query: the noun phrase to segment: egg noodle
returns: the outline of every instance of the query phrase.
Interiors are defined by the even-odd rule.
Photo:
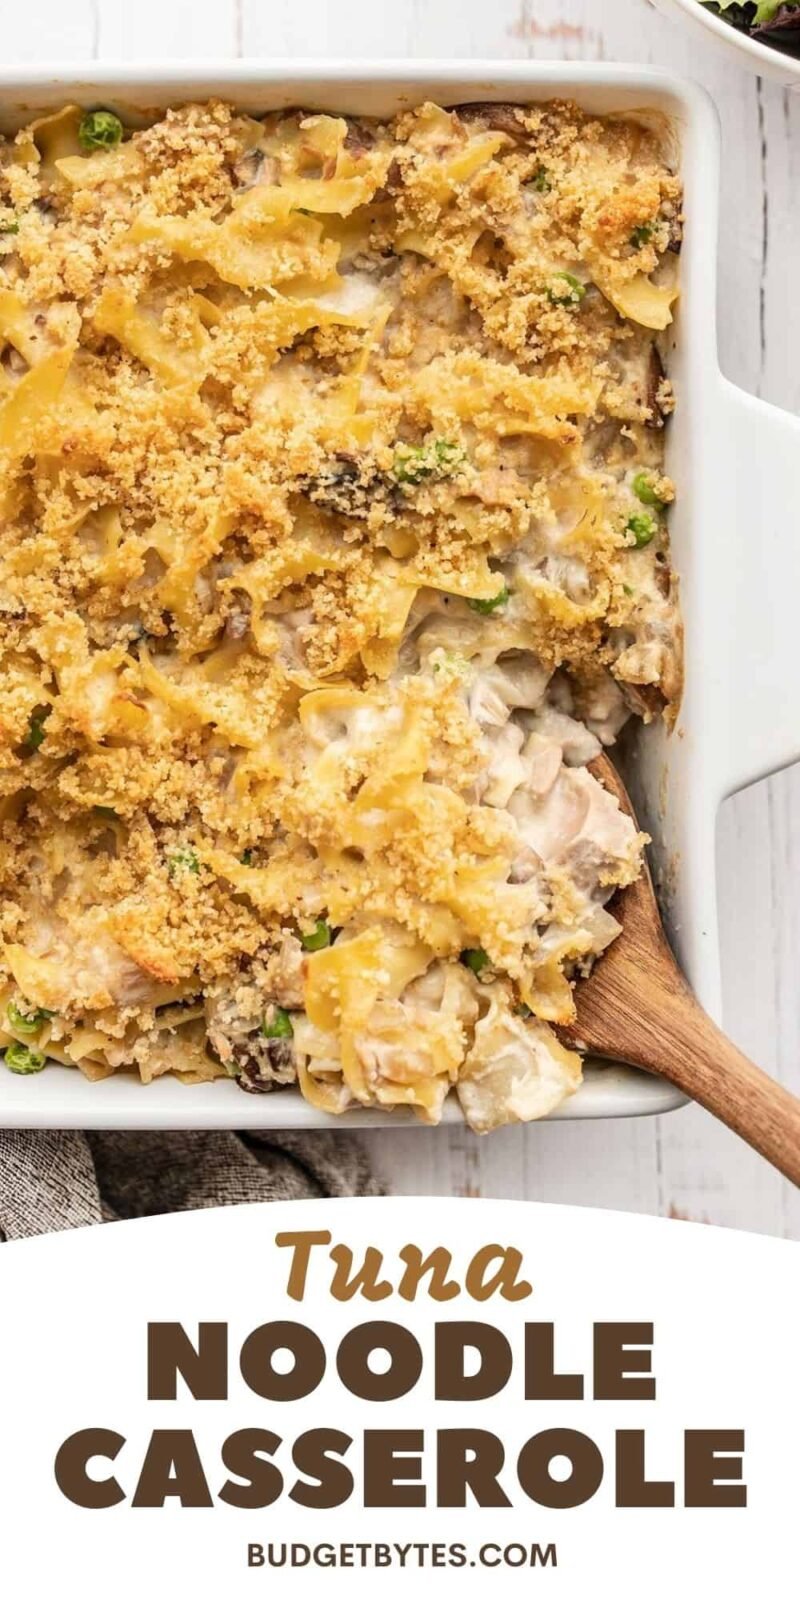
[[[590,117],[572,105],[419,107],[384,123],[291,110],[255,120],[218,101],[174,110],[132,134],[109,112],[68,107],[0,145],[0,1038],[10,1070],[35,1073],[51,1059],[98,1079],[120,1070],[196,1082],[230,1075],[252,1093],[294,1083],[317,1108],[408,1106],[435,1122],[451,1086],[476,1130],[546,1114],[580,1083],[580,1056],[561,1047],[550,1025],[574,1015],[573,985],[620,930],[605,902],[639,872],[643,839],[586,767],[631,716],[675,718],[681,678],[680,628],[665,516],[674,491],[662,468],[663,424],[674,402],[657,347],[675,298],[681,191],[651,132],[634,120]]]

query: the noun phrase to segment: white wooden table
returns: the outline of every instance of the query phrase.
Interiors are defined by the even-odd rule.
[[[716,99],[724,125],[720,324],[722,365],[731,379],[776,403],[800,411],[800,319],[789,299],[800,259],[800,97],[755,78],[653,11],[646,0],[392,0],[185,0],[31,0],[30,5],[3,6],[2,47],[6,62],[125,58],[352,56],[580,58],[654,63],[701,80]],[[379,1132],[361,1135],[388,1185],[395,1191],[544,1199],[666,1214],[800,1238],[800,1195],[697,1108],[666,1117],[625,1122],[537,1125],[480,1139],[460,1130]],[[721,815],[718,838],[727,1029],[752,1056],[800,1092],[800,769],[794,769],[730,802]]]

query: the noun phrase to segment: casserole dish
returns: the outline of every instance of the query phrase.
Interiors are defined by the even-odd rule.
[[[720,1014],[720,990],[714,859],[715,816],[725,795],[800,755],[800,685],[792,680],[788,640],[794,587],[786,560],[765,559],[757,530],[778,530],[800,432],[800,423],[732,388],[718,371],[714,330],[718,134],[712,104],[698,87],[636,68],[551,64],[377,63],[352,72],[346,63],[285,63],[177,70],[140,67],[62,68],[30,77],[21,71],[4,73],[0,123],[8,131],[69,101],[115,109],[128,123],[144,123],[168,105],[218,95],[255,114],[291,105],[383,116],[428,98],[447,105],[479,100],[531,101],[571,96],[591,112],[637,114],[658,127],[684,179],[687,237],[682,259],[682,299],[666,356],[679,407],[668,433],[667,469],[677,482],[679,499],[671,523],[673,563],[681,577],[686,638],[686,690],[677,728],[670,738],[653,726],[626,751],[626,776],[643,825],[651,833],[665,916],[680,960],[699,998],[713,1017]],[[120,1074],[93,1085],[72,1069],[53,1066],[40,1078],[0,1075],[0,1124],[30,1127],[301,1127],[332,1125],[293,1090],[250,1099],[223,1082],[189,1088],[164,1078],[147,1087]],[[644,1114],[671,1109],[682,1101],[670,1086],[618,1067],[589,1068],[585,1085],[558,1115],[584,1117]],[[392,1126],[384,1114],[361,1110],[337,1119],[333,1125]],[[445,1121],[461,1117],[455,1105],[447,1105]]]

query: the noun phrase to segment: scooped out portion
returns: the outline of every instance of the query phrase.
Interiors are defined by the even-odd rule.
[[[0,1035],[8,1070],[34,1074],[55,1060],[98,1080],[120,1071],[193,1083],[229,1078],[250,1095],[296,1087],[320,1110],[405,1107],[435,1123],[451,1090],[477,1132],[546,1115],[580,1085],[581,1061],[553,1032],[574,1015],[573,989],[620,931],[609,902],[640,870],[644,838],[588,769],[630,719],[675,721],[681,686],[681,629],[668,535],[674,486],[664,470],[663,438],[674,400],[659,346],[678,292],[681,185],[642,122],[589,116],[573,105],[417,107],[387,122],[293,111],[253,119],[219,102],[180,108],[130,137],[113,111],[67,108],[0,143]]]
[[[6,942],[5,955],[15,987],[6,991],[5,1013],[16,1042],[28,1037],[28,1019],[37,1016],[36,1047],[98,1075],[98,1053],[107,1072],[135,1061],[145,1082],[171,1069],[201,1077],[225,1070],[251,1093],[299,1082],[309,1101],[333,1113],[352,1105],[407,1106],[434,1123],[454,1086],[470,1123],[478,1131],[548,1113],[581,1082],[580,1058],[561,1047],[549,1025],[573,1016],[572,984],[620,931],[605,903],[638,873],[643,837],[584,765],[601,749],[599,738],[563,709],[567,693],[524,652],[498,653],[483,638],[480,662],[433,649],[414,672],[363,690],[344,684],[306,692],[280,744],[280,772],[270,788],[277,848],[243,858],[218,845],[196,858],[176,850],[161,877],[165,924],[173,904],[204,906],[204,888],[223,885],[250,926],[274,906],[291,906],[294,926],[231,978],[211,980],[201,998],[156,926],[149,936],[138,915],[155,882],[104,901],[97,887],[97,863],[117,882],[116,826],[100,817],[90,831],[63,830],[37,858],[28,894],[19,898],[20,940]],[[142,862],[153,843],[132,819]]]

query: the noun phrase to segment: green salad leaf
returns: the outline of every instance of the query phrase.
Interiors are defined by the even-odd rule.
[[[734,27],[758,41],[772,46],[794,56],[800,56],[800,0],[700,0],[705,8]]]
[[[783,9],[791,10],[798,9],[798,5],[786,4],[784,0],[761,0],[757,7],[754,19],[754,25],[760,26],[773,21],[779,11]]]

